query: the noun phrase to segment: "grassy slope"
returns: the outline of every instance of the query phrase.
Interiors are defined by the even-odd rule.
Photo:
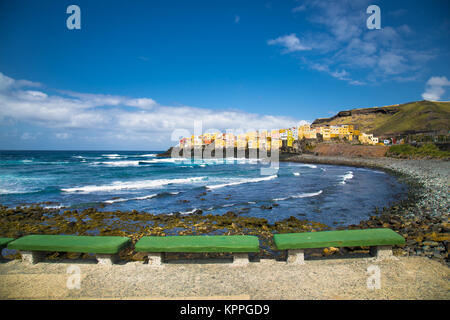
[[[420,157],[443,158],[450,159],[450,151],[442,151],[436,146],[430,143],[419,146],[421,147],[415,147],[409,144],[397,145],[391,146],[388,151],[387,155],[393,157],[407,158],[414,157],[412,158]]]
[[[337,118],[326,123],[332,125],[349,124],[356,124],[358,128],[364,132],[373,133],[378,136],[383,135],[390,135],[407,132],[412,130],[419,131],[450,130],[450,102],[441,102],[420,101],[399,105],[400,111],[393,115],[378,114],[358,115]]]

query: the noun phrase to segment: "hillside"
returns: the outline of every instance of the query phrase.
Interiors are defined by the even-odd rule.
[[[324,118],[318,119],[313,122],[313,126],[332,125],[353,124],[360,130],[367,133],[372,133],[376,136],[396,136],[409,134],[422,133],[437,132],[441,134],[447,134],[450,129],[450,102],[419,101],[398,105],[380,107],[356,109],[340,112],[336,115],[330,118]]]

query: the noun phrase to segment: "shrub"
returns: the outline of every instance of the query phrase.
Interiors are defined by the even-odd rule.
[[[440,150],[437,146],[432,143],[426,143],[419,147],[415,147],[409,144],[397,145],[391,146],[388,151],[387,156],[395,157],[408,158],[413,158],[417,157],[422,158],[422,157],[443,158],[450,158],[450,152]]]

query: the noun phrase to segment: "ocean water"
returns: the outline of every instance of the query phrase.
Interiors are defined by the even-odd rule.
[[[140,151],[0,151],[0,203],[10,207],[40,203],[43,207],[80,210],[93,207],[105,211],[121,210],[126,211],[137,210],[157,214],[190,213],[200,209],[205,214],[223,214],[231,210],[244,216],[263,217],[272,223],[293,216],[302,219],[321,222],[331,226],[344,226],[358,223],[372,215],[375,207],[389,206],[392,202],[406,196],[407,187],[399,182],[395,177],[381,171],[342,166],[320,165],[293,163],[281,163],[278,172],[272,175],[261,175],[261,167],[268,166],[256,160],[242,159],[206,159],[202,160],[157,158],[157,152]]]

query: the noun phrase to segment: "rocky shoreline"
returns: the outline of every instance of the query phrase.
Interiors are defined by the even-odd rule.
[[[205,234],[251,234],[260,237],[262,250],[254,258],[268,258],[283,259],[282,253],[273,249],[272,233],[309,232],[336,229],[322,224],[293,217],[271,224],[265,219],[245,216],[245,208],[229,212],[221,216],[203,213],[199,210],[191,214],[176,213],[169,215],[163,214],[157,215],[146,212],[98,211],[94,208],[81,211],[69,210],[47,209],[37,206],[9,208],[0,205],[0,236],[11,237],[18,237],[29,234],[115,235],[130,237],[134,243],[143,236],[152,235],[161,236],[175,234],[182,235]],[[450,226],[448,220],[450,206],[448,193],[449,189],[450,162],[438,160],[404,160],[388,158],[353,158],[282,154],[280,161],[353,166],[380,169],[395,175],[410,186],[408,198],[376,212],[369,220],[343,228],[348,229],[377,228],[382,227],[391,228],[406,238],[406,246],[394,248],[395,254],[401,256],[425,256],[449,265]],[[368,252],[367,248],[326,248],[311,250],[306,254],[313,256],[340,255],[364,252]],[[144,260],[143,256],[133,252],[132,247],[120,253],[123,260]],[[80,254],[52,253],[47,258],[54,259],[68,258],[73,259],[80,258]],[[19,258],[19,254],[11,254],[8,258]],[[82,258],[94,258],[86,254]]]

